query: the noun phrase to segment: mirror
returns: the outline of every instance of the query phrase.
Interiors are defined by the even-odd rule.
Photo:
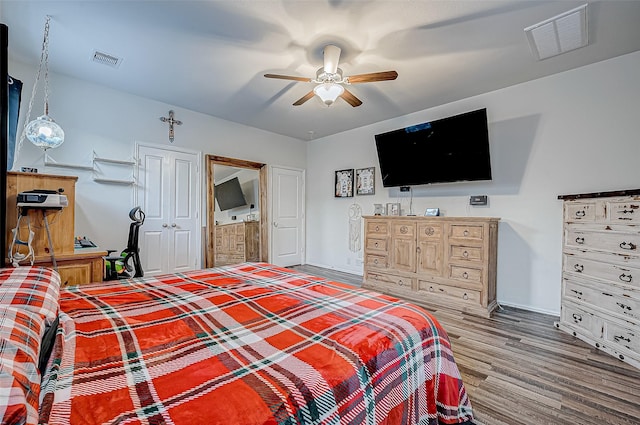
[[[205,267],[212,267],[224,264],[230,264],[245,261],[241,256],[249,255],[251,261],[268,261],[268,236],[266,204],[267,168],[265,164],[231,158],[207,155],[205,160],[207,169],[207,216],[205,254]],[[225,205],[221,210],[216,197],[216,186],[219,185],[220,192],[224,189],[221,184],[237,178],[244,200],[244,205],[240,205],[243,201],[236,201]],[[240,244],[244,241],[235,232],[247,233],[244,247],[237,246],[238,251],[234,251],[235,242]],[[230,189],[232,195],[237,189],[237,185],[231,182],[231,188],[235,185],[236,189]],[[251,220],[250,216],[256,219]]]

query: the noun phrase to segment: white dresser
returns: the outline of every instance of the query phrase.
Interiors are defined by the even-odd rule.
[[[640,189],[623,191],[559,196],[564,202],[564,222],[561,318],[557,326],[586,342],[640,369]]]

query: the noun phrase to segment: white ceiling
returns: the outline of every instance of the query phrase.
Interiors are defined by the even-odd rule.
[[[495,1],[369,0],[249,1],[227,0],[209,1],[109,0],[61,1],[1,0],[0,20],[9,26],[9,60],[38,64],[46,15],[52,15],[50,35],[50,67],[52,71],[166,103],[303,140],[317,138],[476,95],[640,50],[640,1],[588,1],[589,46],[542,61],[534,60],[522,29],[581,5],[586,1]],[[400,74],[396,80],[353,85],[348,89],[364,103],[355,109],[340,99],[329,108],[315,98],[298,107],[291,104],[314,88],[312,83],[267,79],[262,74],[271,73],[311,77],[322,64],[322,48],[329,43],[342,47],[340,66],[346,75],[395,70]],[[124,59],[117,69],[90,61],[95,49]]]

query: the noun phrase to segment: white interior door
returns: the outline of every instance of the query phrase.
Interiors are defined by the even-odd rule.
[[[304,171],[295,169],[272,167],[272,232],[271,262],[282,267],[302,264],[304,255]]]
[[[199,180],[199,154],[170,149],[138,145],[138,203],[146,215],[145,223],[140,229],[140,239],[141,261],[145,274],[174,273],[198,268],[201,263],[200,255]]]

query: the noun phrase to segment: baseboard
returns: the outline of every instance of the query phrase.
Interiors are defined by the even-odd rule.
[[[505,306],[533,312],[559,317],[561,312],[537,308],[531,306],[508,302],[498,301],[499,306],[497,311],[499,311],[501,306]]]
[[[313,266],[327,269],[350,274],[359,276],[363,276],[363,272],[361,271],[355,271],[350,269],[346,269],[329,265],[311,262],[306,262],[305,265]]]

